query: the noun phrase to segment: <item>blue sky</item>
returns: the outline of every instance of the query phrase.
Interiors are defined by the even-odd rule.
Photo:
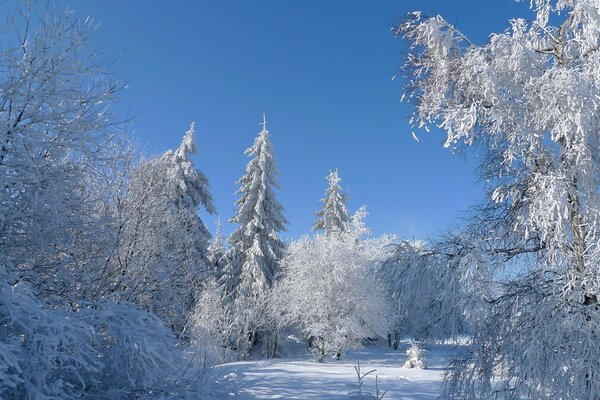
[[[505,30],[511,17],[529,16],[528,2],[467,0],[461,1],[433,0],[375,1],[336,0],[318,1],[283,0],[255,1],[60,0],[81,15],[90,15],[103,24],[92,40],[92,45],[115,58],[113,69],[130,84],[121,95],[121,112],[133,115],[131,129],[150,154],[176,147],[191,121],[196,121],[199,149],[194,163],[209,177],[216,206],[223,220],[233,216],[236,184],[247,160],[242,154],[259,131],[263,111],[266,115],[281,172],[280,200],[291,223],[285,237],[297,237],[309,231],[326,185],[325,177],[330,169],[338,168],[349,195],[350,211],[367,204],[370,214],[367,222],[376,234],[388,232],[407,237],[430,237],[456,221],[459,214],[483,195],[476,180],[474,156],[456,156],[442,147],[443,133],[418,131],[419,144],[412,138],[407,105],[400,103],[401,79],[392,80],[402,62],[403,42],[393,37],[390,30],[408,11],[421,10],[429,14],[440,13],[475,41],[486,42],[489,33]],[[201,214],[212,232],[215,218]],[[225,226],[225,234],[233,229]]]

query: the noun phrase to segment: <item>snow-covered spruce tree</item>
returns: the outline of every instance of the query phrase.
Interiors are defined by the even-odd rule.
[[[296,327],[304,334],[316,356],[322,359],[327,353],[334,353],[339,357],[346,349],[360,346],[362,339],[384,337],[387,332],[389,307],[383,285],[378,281],[376,271],[378,263],[385,259],[385,247],[390,243],[388,237],[365,239],[364,224],[357,219],[364,216],[361,208],[361,214],[347,230],[335,235],[318,234],[313,237],[306,236],[291,244],[283,261],[283,276],[275,290],[276,314],[285,323]]]
[[[112,292],[114,296],[136,302],[138,306],[152,311],[161,317],[177,331],[181,331],[192,308],[200,288],[200,282],[209,274],[209,262],[207,258],[207,251],[210,235],[197,213],[200,206],[211,213],[215,212],[208,186],[208,181],[204,174],[195,168],[189,157],[197,151],[194,136],[194,123],[184,135],[181,145],[174,151],[169,150],[160,156],[140,163],[132,173],[124,206],[117,216],[125,221],[119,234],[119,245],[113,268],[118,272]]]
[[[460,271],[468,282],[487,283],[487,290],[479,293],[480,304],[470,311],[469,321],[474,333],[468,353],[456,361],[450,373],[445,394],[447,398],[474,399],[500,398],[575,399],[600,399],[600,316],[598,312],[599,278],[599,144],[600,121],[597,96],[600,86],[600,2],[586,0],[535,0],[531,2],[536,16],[534,21],[512,20],[507,31],[491,36],[488,44],[476,45],[441,17],[426,18],[415,12],[396,31],[411,44],[407,64],[406,96],[415,104],[414,122],[420,126],[439,124],[447,133],[446,146],[477,145],[482,157],[481,169],[490,186],[489,199],[474,216],[479,219],[468,228],[480,235],[468,259],[462,258]],[[512,274],[498,273],[510,263]]]
[[[408,349],[406,353],[409,359],[403,364],[403,368],[407,368],[411,369],[414,368],[423,369],[427,369],[427,364],[423,356],[425,351],[419,346],[418,342],[413,341],[410,348]]]
[[[217,281],[220,279],[225,262],[224,256],[225,254],[224,238],[221,231],[222,227],[220,218],[217,219],[215,235],[211,244],[208,248],[208,259],[211,265],[211,274]]]
[[[240,320],[240,335],[243,339],[239,340],[245,347],[238,349],[244,358],[252,346],[259,339],[257,334],[266,328],[260,326],[265,303],[265,296],[272,285],[286,246],[277,234],[285,230],[287,221],[283,214],[284,210],[276,198],[274,189],[279,187],[276,177],[278,173],[272,146],[263,115],[262,129],[251,147],[244,154],[251,158],[246,167],[244,175],[236,182],[241,186],[237,192],[240,196],[237,202],[237,214],[229,221],[240,225],[229,237],[229,249],[225,256],[227,261],[220,281],[226,293],[233,302],[236,315]]]
[[[342,191],[340,184],[341,181],[337,169],[330,172],[327,178],[329,184],[324,197],[321,201],[323,204],[323,208],[315,213],[317,219],[312,228],[313,231],[321,230],[327,235],[345,231],[350,220],[350,216],[346,207],[347,196]]]

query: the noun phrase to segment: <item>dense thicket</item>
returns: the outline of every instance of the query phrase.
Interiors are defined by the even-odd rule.
[[[200,204],[214,211],[205,176],[195,169],[187,157],[195,151],[192,127],[177,150],[138,163],[130,145],[118,135],[121,126],[111,112],[122,84],[112,80],[101,57],[87,49],[86,42],[94,28],[88,20],[82,21],[53,9],[38,10],[33,4],[26,10],[19,10],[9,17],[0,44],[0,306],[0,397],[19,399],[122,398],[150,396],[178,397],[199,392],[198,367],[188,365],[186,354],[178,348],[173,330],[181,331],[198,291],[199,281],[207,274],[206,248],[210,236],[196,214]]]

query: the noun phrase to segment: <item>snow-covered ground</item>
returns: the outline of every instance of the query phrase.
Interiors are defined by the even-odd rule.
[[[440,394],[443,370],[453,346],[444,344],[425,347],[425,358],[429,365],[429,369],[423,370],[401,368],[407,358],[406,353],[409,343],[402,343],[401,348],[397,351],[387,349],[387,347],[375,346],[345,353],[339,362],[332,358],[320,363],[309,357],[239,362],[222,365],[215,368],[215,372],[221,377],[233,384],[235,388],[229,397],[239,399],[289,399],[322,400],[351,399],[351,394],[357,390],[357,379],[354,367],[359,359],[363,373],[375,369],[377,371],[367,377],[363,386],[363,391],[375,393],[375,375],[377,375],[380,391],[388,391],[383,399],[396,400],[420,400],[435,399]]]

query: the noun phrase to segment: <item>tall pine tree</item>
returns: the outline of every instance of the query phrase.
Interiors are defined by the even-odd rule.
[[[341,181],[337,169],[330,172],[327,178],[329,185],[325,193],[325,197],[321,201],[324,207],[314,215],[318,218],[312,228],[313,231],[322,230],[328,236],[335,233],[344,232],[347,228],[347,226],[351,219],[346,207],[347,196],[342,191],[340,184]]]
[[[284,244],[278,236],[278,232],[285,231],[285,226],[288,222],[283,214],[284,209],[276,199],[274,188],[280,188],[276,178],[278,172],[265,120],[263,115],[262,129],[252,146],[243,153],[251,158],[246,167],[244,175],[236,182],[240,187],[237,193],[241,196],[236,203],[237,215],[228,221],[239,224],[238,229],[233,232],[229,238],[230,247],[225,256],[227,261],[221,281],[227,293],[234,293],[235,297],[255,298],[271,287],[278,264],[283,254]]]
[[[263,343],[266,354],[273,356],[276,346],[276,335],[269,325],[264,299],[273,283],[276,271],[283,255],[285,246],[278,233],[285,230],[285,226],[288,222],[283,214],[284,209],[276,199],[274,189],[279,187],[276,177],[278,173],[264,115],[262,129],[252,146],[245,151],[245,155],[251,158],[246,167],[245,174],[236,182],[241,186],[237,192],[241,196],[236,203],[237,215],[229,221],[240,225],[229,237],[230,248],[225,255],[226,263],[220,282],[235,317],[233,323],[235,347],[241,357],[246,358],[259,341]]]

